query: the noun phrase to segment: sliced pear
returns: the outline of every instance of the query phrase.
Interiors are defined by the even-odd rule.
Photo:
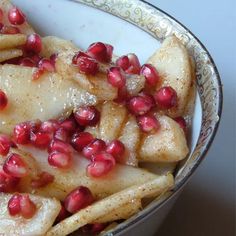
[[[32,82],[32,76],[35,69],[34,68],[11,65],[0,65],[0,89],[6,93],[9,102],[7,108],[0,112],[0,132],[6,133],[10,133],[15,124],[25,121],[37,119],[46,120],[69,114],[76,106],[96,104],[96,97],[90,94],[79,87],[75,81],[63,79],[60,75],[54,73],[46,73],[37,80]]]
[[[104,216],[96,220],[96,223],[103,223],[112,222],[114,221],[127,219],[131,217],[133,215],[138,212],[142,209],[141,199],[133,199],[133,200],[127,203],[120,207],[115,209],[114,211],[110,212]]]
[[[119,140],[125,145],[126,149],[125,155],[124,158],[124,164],[135,166],[139,165],[138,164],[137,155],[137,151],[140,141],[141,135],[139,127],[134,116],[130,115],[129,116],[129,117],[121,132],[121,137],[120,135]]]
[[[129,94],[129,95],[134,96],[138,95],[138,94],[145,86],[145,78],[144,76],[136,75],[131,75],[127,74],[126,77],[127,77],[126,82],[126,87]]]
[[[111,141],[115,139],[119,136],[122,126],[126,118],[127,112],[126,108],[122,105],[109,101],[103,104],[101,111],[101,115],[99,127],[100,134],[100,138],[106,141]]]
[[[9,200],[12,196],[11,194],[0,193],[0,235],[5,236],[13,235],[36,236],[43,236],[50,229],[54,222],[61,208],[60,202],[54,199],[46,198],[39,196],[34,195],[30,195],[30,199],[35,203],[37,207],[37,211],[35,215],[30,219],[25,219],[20,216],[11,216],[8,211],[7,205]]]
[[[156,162],[175,162],[181,160],[185,158],[189,151],[187,144],[186,138],[184,132],[180,127],[177,122],[170,118],[166,116],[158,116],[157,118],[160,123],[160,129],[157,133],[145,136],[142,141],[141,146],[139,152],[139,161]]]
[[[161,77],[162,82],[160,86],[171,86],[177,93],[178,98],[177,101],[177,107],[170,109],[166,112],[169,116],[174,117],[182,115],[184,111],[185,107],[188,102],[188,97],[192,83],[194,78],[192,77],[191,70],[191,63],[189,55],[187,50],[183,44],[174,36],[164,39],[164,41],[160,49],[155,52],[149,59],[147,62],[153,65],[157,70]]]
[[[1,50],[0,53],[0,62],[4,62],[4,61],[18,57],[23,55],[23,51],[20,49],[7,49],[5,50]]]
[[[117,88],[115,88],[108,83],[106,73],[100,72],[94,76],[88,76],[81,74],[76,66],[72,65],[72,60],[76,52],[81,50],[71,43],[65,40],[50,36],[43,39],[43,50],[42,55],[48,56],[56,52],[58,55],[56,63],[56,69],[59,74],[63,76],[63,78],[74,79],[82,88],[91,93],[97,96],[99,100],[114,100],[117,96]]]
[[[4,13],[3,15],[3,19],[2,19],[1,23],[3,23],[3,25],[9,26],[11,25],[8,19],[8,11],[13,7],[12,3],[8,0],[1,0],[0,3],[0,7]],[[34,33],[34,31],[32,27],[28,24],[27,19],[22,25],[18,25],[16,26],[20,31],[22,34],[26,34],[26,35]]]
[[[1,34],[0,37],[0,47],[1,51],[3,49],[9,49],[24,45],[26,43],[26,39],[27,39],[26,35],[22,34],[7,35]]]
[[[55,178],[54,182],[43,188],[39,189],[33,190],[30,186],[22,185],[21,192],[34,192],[40,195],[51,197],[55,197],[60,200],[63,200],[67,194],[75,188],[81,185],[86,186],[91,190],[95,197],[102,198],[136,184],[144,183],[155,178],[156,175],[139,168],[122,165],[117,164],[111,172],[105,176],[100,178],[91,178],[86,175],[86,168],[89,163],[89,161],[78,154],[74,152],[73,157],[74,163],[70,169],[64,171],[60,169],[54,168],[48,164],[47,158],[48,154],[47,152],[31,147],[24,146],[20,146],[20,149],[32,155],[35,159],[40,169],[46,171],[54,176]]]

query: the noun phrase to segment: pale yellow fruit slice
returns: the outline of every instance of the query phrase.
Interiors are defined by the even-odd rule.
[[[83,105],[94,105],[97,101],[95,96],[90,94],[84,90],[80,88],[76,82],[62,78],[61,76],[55,73],[44,73],[38,80],[32,81],[32,76],[35,68],[24,67],[12,65],[0,65],[0,89],[4,91],[8,98],[8,107],[0,112],[0,132],[7,133],[11,133],[12,130],[15,124],[25,121],[39,119],[43,121],[61,116],[70,114],[75,107]]]
[[[0,235],[5,236],[16,235],[33,236],[31,235],[38,236],[43,236],[50,228],[53,224],[61,208],[60,202],[55,199],[45,198],[40,196],[34,195],[29,195],[30,199],[36,204],[37,208],[36,214],[30,219],[25,219],[20,216],[11,216],[8,211],[7,205],[9,200],[12,196],[11,194],[0,193]]]
[[[19,49],[8,49],[4,50],[1,50],[0,53],[0,62],[4,62],[4,61],[18,57],[23,55],[23,51]]]
[[[181,160],[185,158],[189,151],[187,144],[186,139],[184,132],[177,123],[173,119],[166,116],[156,116],[160,123],[160,129],[155,134],[151,134],[144,137],[141,144],[139,152],[139,161],[156,162],[175,162]]]
[[[171,86],[177,93],[178,98],[177,101],[177,107],[172,108],[165,112],[167,114],[173,117],[179,116],[183,114],[185,107],[188,102],[188,96],[191,89],[190,89],[193,82],[193,78],[191,72],[191,63],[189,55],[187,50],[183,44],[174,36],[165,39],[160,49],[155,52],[149,59],[147,62],[153,65],[157,70],[161,77],[161,83],[157,88],[165,86]]]
[[[26,43],[26,39],[27,39],[26,35],[22,34],[18,34],[10,35],[0,34],[0,50],[7,49],[9,49],[21,46],[25,44]]]

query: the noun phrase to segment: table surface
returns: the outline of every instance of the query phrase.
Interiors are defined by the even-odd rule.
[[[186,187],[157,234],[159,236],[229,236],[236,235],[235,228],[235,178],[236,166],[235,162],[236,156],[235,145],[236,147],[235,123],[236,119],[235,115],[236,101],[235,97],[236,89],[236,11],[236,0],[217,1],[211,0],[199,0],[196,2],[185,0],[180,1],[164,0],[149,0],[149,2],[167,12],[188,27],[203,43],[206,46],[213,57],[220,73],[223,85],[224,93],[224,103],[223,114],[219,130],[212,146],[206,158],[200,166]]]

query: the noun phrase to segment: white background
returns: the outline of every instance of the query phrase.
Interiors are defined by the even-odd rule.
[[[217,1],[213,0],[201,0],[195,1],[183,0],[179,1],[167,0],[149,0],[149,2],[155,5],[173,16],[191,30],[203,43],[207,47],[214,59],[220,73],[223,84],[224,94],[224,105],[223,114],[219,130],[215,140],[206,158],[201,165],[194,176],[188,184],[164,223],[157,235],[162,236],[232,236],[236,235],[235,228],[236,221],[235,216],[235,178],[236,166],[235,162],[236,156],[235,150],[236,142],[235,127],[236,119],[235,115],[236,101],[235,97],[236,89],[236,0]]]

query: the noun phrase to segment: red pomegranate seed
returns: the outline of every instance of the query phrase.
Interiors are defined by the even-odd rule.
[[[87,50],[87,54],[93,58],[99,61],[100,62],[106,63],[110,62],[112,57],[113,47],[111,45],[102,43],[103,42],[98,42],[91,44]]]
[[[185,133],[186,131],[187,125],[186,120],[182,117],[178,117],[174,118],[174,119],[184,131]]]
[[[126,73],[133,74],[139,74],[140,72],[141,66],[138,58],[135,54],[132,53],[127,55],[128,56],[130,65],[128,69],[125,70]]]
[[[159,82],[160,78],[158,73],[156,69],[150,64],[144,64],[141,69],[140,74],[145,76],[146,82],[148,85],[153,86],[154,86]]]
[[[50,174],[47,172],[43,171],[43,172],[39,174],[38,178],[31,181],[31,186],[34,188],[39,188],[44,187],[53,182],[54,180],[54,176]]]
[[[59,223],[60,222],[71,215],[65,208],[64,205],[63,206],[61,202],[61,209],[55,221],[55,223]]]
[[[50,143],[51,139],[51,138],[50,134],[41,132],[36,132],[38,133],[31,132],[30,139],[31,139],[31,143],[35,146],[39,148],[42,148],[43,149],[48,147]]]
[[[80,57],[84,57],[91,58],[89,55],[81,51],[78,51],[74,56],[72,59],[72,64],[77,65],[78,63],[78,61]]]
[[[41,56],[37,54],[34,54],[29,56],[31,60],[36,64],[34,65],[38,65],[39,61],[43,58]],[[30,54],[31,54],[31,53],[30,52]]]
[[[25,122],[21,123],[15,126],[13,133],[13,138],[17,144],[26,144],[30,142],[30,137],[31,127],[29,123],[28,122]]]
[[[60,128],[55,132],[54,137],[54,139],[60,140],[65,142],[69,141],[70,135],[70,133],[66,130],[64,128]]]
[[[42,122],[40,129],[41,133],[42,132],[53,134],[57,129],[59,129],[60,126],[57,120],[50,120]]]
[[[9,11],[8,14],[8,18],[10,23],[14,25],[22,25],[25,21],[25,16],[21,10],[16,7],[12,7]]]
[[[25,46],[25,50],[28,52],[35,53],[37,54],[41,52],[42,48],[42,42],[41,37],[37,34],[33,33],[35,34],[32,34],[27,37],[27,41]]]
[[[87,132],[78,132],[80,133],[75,133],[72,137],[71,143],[75,150],[79,151],[78,152],[82,151],[84,147],[85,147],[91,142],[92,142],[94,138],[93,138],[92,134],[91,134]]]
[[[155,133],[160,127],[160,125],[157,119],[152,115],[145,115],[137,117],[137,119],[140,129],[144,132],[151,133]]]
[[[74,151],[73,150],[70,144],[67,143],[60,140],[54,139],[53,139],[50,144],[49,148],[49,152],[57,152],[61,153],[70,154]]]
[[[93,234],[97,234],[104,230],[106,228],[107,224],[103,223],[96,223],[91,225],[91,230],[89,231]]]
[[[4,14],[2,9],[0,7],[0,22],[2,22]]]
[[[22,216],[26,219],[28,219],[32,218],[35,214],[37,210],[37,208],[34,202],[30,199],[29,195],[21,195],[20,203],[20,207],[21,211],[20,212]]]
[[[105,150],[106,146],[106,144],[103,140],[99,139],[95,139],[85,147],[83,149],[82,153],[85,157],[90,159],[92,156],[93,155],[98,153],[104,150]]]
[[[126,88],[127,87],[122,87],[124,88],[119,88],[118,91],[117,98],[113,100],[114,102],[125,105],[127,100],[128,100],[129,96],[128,92]]]
[[[17,27],[11,26],[3,26],[1,29],[1,33],[4,34],[19,34],[20,32],[20,31]]]
[[[152,97],[148,95],[145,94],[141,95],[135,96],[130,99],[128,103],[128,108],[130,111],[131,112],[136,115],[141,115],[145,114],[149,111],[151,110],[154,105],[154,101]]]
[[[106,149],[106,152],[112,155],[117,161],[121,158],[125,151],[125,147],[123,143],[121,141],[117,140],[113,140],[113,141],[109,143]]]
[[[7,192],[5,193],[9,192],[14,191],[20,180],[19,178],[13,177],[10,175],[9,175],[2,170],[2,168],[0,168],[0,192]]]
[[[97,62],[94,58],[92,58],[86,54],[82,52],[78,52],[74,57],[72,60],[72,63],[76,65],[79,69],[81,73],[94,75],[98,72],[99,68],[99,66]]]
[[[64,205],[67,211],[71,213],[75,213],[91,204],[94,200],[94,198],[91,192],[87,187],[81,186],[75,189],[67,195],[64,201]]]
[[[115,165],[116,162],[113,156],[110,154],[106,152],[101,152],[92,156],[92,163],[87,166],[87,173],[89,176],[96,177],[100,177],[105,175],[110,172]]]
[[[61,128],[62,128],[67,131],[71,134],[75,132],[78,128],[80,128],[77,123],[75,119],[73,113],[69,118],[62,120],[59,122]]]
[[[5,93],[0,89],[0,111],[6,108],[6,107],[8,103],[8,99]]]
[[[9,151],[11,146],[12,146],[12,142],[8,136],[3,134],[0,134],[0,155],[4,155],[3,156],[7,155]]]
[[[82,107],[78,108],[74,113],[74,116],[79,125],[84,126],[94,126],[99,122],[100,116],[100,112],[93,106],[84,106],[86,107]]]
[[[62,169],[69,168],[71,166],[72,162],[71,154],[70,153],[60,152],[55,151],[51,153],[50,153],[48,157],[48,162],[51,166],[59,168],[64,168]]]
[[[19,178],[24,177],[28,175],[28,171],[26,163],[23,160],[21,156],[15,153],[11,153],[5,161],[3,167],[4,172],[5,172],[10,175],[14,177],[18,177]]]
[[[173,107],[177,105],[177,94],[175,90],[171,87],[163,87],[159,89],[154,95],[155,100],[158,106],[163,109],[168,109]]]
[[[40,60],[38,64],[38,68],[43,70],[46,71],[51,72],[55,72],[55,66],[54,61],[53,63],[50,59],[44,58]]]
[[[21,199],[21,195],[17,193],[15,194],[9,199],[8,204],[8,209],[9,213],[11,216],[15,216],[19,214],[20,214],[21,210],[21,206],[20,203]]]
[[[126,56],[121,56],[121,57],[117,59],[116,64],[119,68],[120,66],[125,72],[130,66],[130,62],[128,56],[124,55]]]
[[[33,82],[35,80],[37,80],[44,74],[45,70],[42,68],[37,68],[33,73],[32,78]]]
[[[32,59],[28,58],[22,58],[24,59],[20,60],[20,64],[21,66],[32,67],[36,67],[36,65],[34,61]]]
[[[108,71],[107,75],[108,81],[111,85],[115,87],[120,88],[124,87],[126,83],[126,79],[124,74],[121,68],[117,67],[111,67]]]

